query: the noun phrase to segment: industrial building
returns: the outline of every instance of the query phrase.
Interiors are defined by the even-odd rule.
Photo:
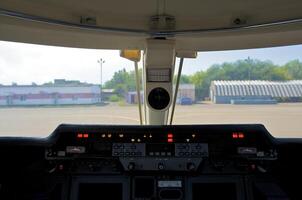
[[[210,88],[210,97],[213,102],[219,104],[269,104],[276,103],[281,100],[290,101],[301,101],[302,97],[302,80],[284,81],[270,81],[254,80],[249,81],[212,81]]]
[[[191,102],[195,102],[196,99],[195,94],[195,85],[193,84],[180,84],[179,87],[177,97],[177,101],[180,101],[181,98],[189,98],[193,101]]]
[[[81,83],[77,81],[66,81],[63,79],[57,79],[54,83],[50,84],[36,85],[0,85],[0,106],[28,106],[51,105],[63,105],[86,104],[95,104],[100,102],[100,88],[98,85],[94,85],[85,83]]]

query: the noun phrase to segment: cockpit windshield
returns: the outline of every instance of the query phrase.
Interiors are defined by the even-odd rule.
[[[0,41],[0,136],[24,136],[43,137],[47,136],[60,124],[65,123],[88,124],[139,124],[138,99],[136,88],[136,78],[133,63],[120,57],[118,50],[102,50],[58,47]],[[197,59],[185,59],[179,85],[173,124],[253,124],[257,123],[264,124],[271,134],[277,137],[302,137],[302,45],[269,48],[203,52],[199,52]],[[142,62],[138,62],[139,79],[142,83]],[[177,58],[175,68],[175,78],[178,67],[179,60]],[[144,95],[141,87],[140,97],[144,102]]]

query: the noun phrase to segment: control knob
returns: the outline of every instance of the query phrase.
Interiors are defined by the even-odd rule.
[[[188,171],[192,171],[195,170],[196,167],[194,163],[187,163],[187,169]]]
[[[165,165],[162,163],[158,163],[158,169],[160,170],[164,170],[165,169]]]
[[[130,171],[135,169],[135,163],[134,162],[131,162],[128,164],[128,168]]]

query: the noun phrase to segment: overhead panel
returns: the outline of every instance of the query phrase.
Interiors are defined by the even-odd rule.
[[[51,45],[87,48],[110,49],[145,49],[145,39],[160,37],[168,39],[175,39],[175,51],[203,51],[270,47],[284,45],[302,44],[302,18],[301,14],[302,4],[301,0],[273,0],[263,1],[257,0],[248,2],[239,0],[213,1],[208,0],[204,1],[192,0],[184,1],[180,0],[168,1],[141,1],[137,0],[127,1],[115,0],[109,1],[97,0],[82,1],[78,0],[70,1],[48,0],[44,1],[30,0],[1,0],[0,5],[0,40],[12,41]],[[169,28],[160,26],[155,29],[152,25],[152,19],[164,19],[170,24]],[[167,16],[164,18],[156,18],[156,16]]]

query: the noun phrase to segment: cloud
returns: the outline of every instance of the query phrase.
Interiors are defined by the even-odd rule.
[[[119,51],[115,50],[108,50],[86,49],[49,46],[0,41],[0,84],[10,84],[13,82],[20,84],[30,84],[34,82],[39,84],[51,81],[57,78],[64,78],[70,80],[78,80],[91,83],[100,84],[100,67],[96,60],[102,58],[106,61],[103,65],[103,83],[108,80],[113,76],[114,72],[124,68],[128,71],[134,69],[133,63],[119,56]],[[302,45],[296,45],[294,46],[243,50],[204,52],[199,53],[197,59],[185,59],[183,70],[183,74],[192,74],[200,70],[204,70],[216,63],[231,62],[249,57],[264,60],[270,59],[277,64],[283,64],[294,59],[302,59]],[[138,66],[142,67],[141,61]],[[178,66],[178,61],[176,65]]]
[[[103,82],[110,79],[115,71],[124,68],[131,71],[133,68],[133,63],[119,57],[119,51],[115,50],[106,50],[84,49],[60,47],[36,45],[20,43],[6,42],[0,41],[0,66],[1,78],[0,83],[5,84],[9,84],[12,82],[16,82],[19,84],[30,84],[34,82],[41,84],[42,83],[51,81],[56,78],[74,79],[91,83],[100,83],[100,67],[96,59],[102,58],[106,61],[103,65]]]

